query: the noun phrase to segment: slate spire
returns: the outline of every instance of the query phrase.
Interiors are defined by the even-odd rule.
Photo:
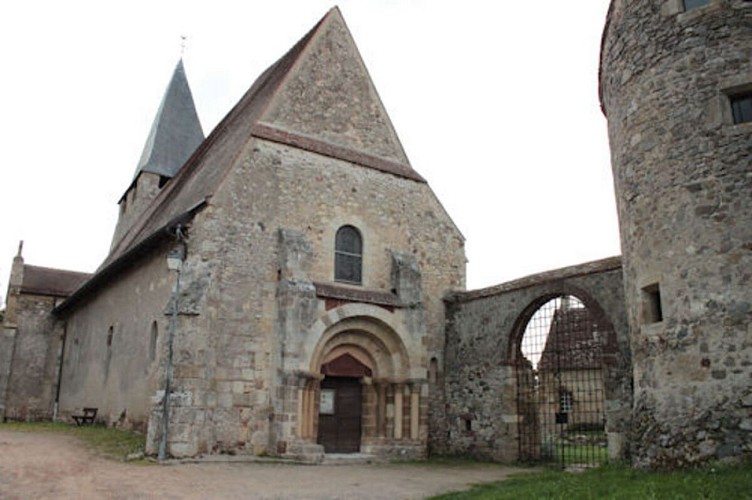
[[[153,123],[134,176],[134,181],[141,172],[147,172],[170,178],[174,176],[195,150],[204,141],[204,136],[199,120],[181,58],[176,66]]]

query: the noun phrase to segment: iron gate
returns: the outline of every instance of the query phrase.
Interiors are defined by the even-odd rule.
[[[605,334],[582,302],[569,294],[550,299],[534,313],[526,325],[521,341],[516,370],[519,450],[520,461],[530,462],[554,462],[564,467],[599,465],[607,460],[607,443],[605,431],[605,411],[603,345]]]

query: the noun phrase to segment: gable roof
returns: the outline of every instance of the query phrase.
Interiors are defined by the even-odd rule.
[[[335,6],[319,22],[284,55],[260,75],[240,100],[206,138],[119,240],[113,243],[110,253],[89,283],[82,287],[81,294],[87,293],[123,265],[122,260],[141,253],[141,248],[153,244],[157,236],[170,233],[170,224],[177,220],[184,222],[204,206],[217,190],[228,173],[236,164],[238,155],[250,140],[257,138],[279,143],[346,161],[421,183],[426,182],[410,165],[341,15]],[[337,97],[343,95],[342,76],[332,66],[347,70],[347,83],[343,93],[359,91],[359,102],[347,102],[352,120],[343,120],[343,114],[331,113],[331,106],[339,106]],[[296,97],[301,85],[316,89],[311,99]],[[368,135],[378,136],[378,140],[369,142]],[[78,299],[78,292],[70,301]]]
[[[237,153],[252,136],[337,158],[420,182],[426,181],[410,167],[384,110],[381,124],[388,129],[395,142],[382,148],[390,154],[358,149],[344,139],[336,140],[336,133],[328,132],[328,140],[309,134],[312,128],[311,117],[299,117],[297,125],[289,121],[290,116],[280,111],[287,94],[291,93],[289,81],[292,74],[297,81],[306,80],[299,69],[312,58],[321,57],[321,53],[311,53],[310,47],[316,45],[325,47],[351,45],[360,64],[359,56],[339,10],[335,6],[300,40],[282,57],[262,74],[235,106],[215,128],[173,179],[144,212],[140,218],[113,248],[106,262],[111,261],[161,227],[166,221],[211,197],[219,186],[227,170],[233,167]],[[332,120],[317,121],[319,129],[333,129]],[[383,107],[374,92],[376,102],[369,103],[370,108]],[[372,85],[363,65],[361,78]],[[378,115],[377,109],[371,115]]]
[[[91,274],[43,267],[28,265],[23,265],[23,279],[20,288],[20,292],[24,294],[44,295],[60,297],[67,297],[73,293],[77,288],[91,276]]]

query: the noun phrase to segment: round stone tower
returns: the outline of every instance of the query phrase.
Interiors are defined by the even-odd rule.
[[[710,459],[752,454],[752,115],[752,1],[743,0],[612,0],[602,42],[600,85],[602,107],[608,119],[613,172],[621,230],[625,288],[633,350],[634,388],[632,458],[637,466],[674,467]]]

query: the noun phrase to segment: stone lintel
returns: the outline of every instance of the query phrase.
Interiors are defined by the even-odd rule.
[[[400,308],[404,306],[397,296],[391,293],[379,290],[359,288],[353,288],[341,285],[325,283],[314,282],[317,297],[325,299],[332,299],[341,301],[371,304],[379,306],[385,306],[393,308]]]

